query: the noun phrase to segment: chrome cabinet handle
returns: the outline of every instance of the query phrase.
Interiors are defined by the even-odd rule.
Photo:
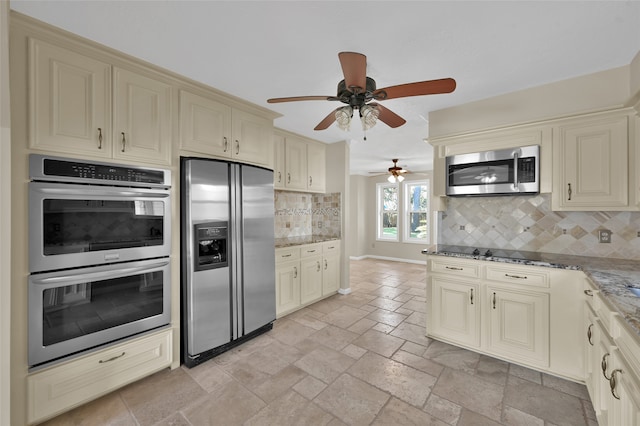
[[[278,172],[278,183],[281,183],[281,172]]]
[[[102,149],[102,143],[103,139],[102,130],[101,128],[98,128],[98,143],[99,141],[98,148],[101,149]]]
[[[505,276],[510,278],[523,279],[528,279],[528,277],[526,276],[521,276],[509,274],[505,273]]]
[[[473,288],[471,288],[470,291],[470,304],[473,305],[474,303],[474,295]]]
[[[318,262],[317,260],[317,272],[319,272],[321,267],[320,264],[319,260]]]
[[[312,185],[312,176],[309,176],[309,187],[313,186]]]
[[[298,268],[294,266],[294,278],[297,278],[298,273],[297,269]]]
[[[455,267],[445,266],[446,269],[453,270],[461,271],[465,268]]]
[[[115,360],[124,356],[125,354],[124,350],[120,355],[115,356],[106,360],[99,360],[99,363],[107,363]]]
[[[224,147],[223,152],[227,152],[228,148],[228,142],[227,137],[223,137],[223,139]]]
[[[616,376],[617,373],[621,373],[624,372],[620,369],[616,369],[612,371],[610,380],[609,380],[611,392],[614,398],[618,399],[619,401],[620,397],[620,396],[616,394],[615,390],[617,385]]]
[[[317,250],[314,249],[312,250],[307,250],[307,253],[313,253]]]
[[[326,258],[324,261],[324,269],[327,270],[328,266]]]
[[[290,257],[293,255],[291,254],[286,254],[284,255],[280,256],[282,257]]]
[[[236,142],[236,155],[239,155],[240,147],[239,140],[234,141]]]
[[[568,201],[570,201],[572,197],[572,192],[571,183],[568,183]]]
[[[493,292],[492,305],[492,307],[495,311],[496,307],[496,294],[497,293]]]
[[[608,377],[606,373],[606,371],[608,367],[607,362],[607,357],[611,354],[607,353],[605,355],[604,353],[601,363],[601,367],[603,375],[607,380],[611,380],[611,376]]]
[[[593,334],[592,331],[594,324],[590,324],[588,328],[587,335],[589,344],[592,346],[594,346],[592,339]]]
[[[122,147],[121,152],[125,152],[126,139],[125,134],[124,132],[121,132],[122,138],[121,143],[122,141]]]
[[[287,182],[289,185],[291,181],[291,177],[290,173],[287,173]]]
[[[588,296],[592,296],[591,297],[593,296],[593,291],[589,289],[585,290],[584,289],[584,294]]]

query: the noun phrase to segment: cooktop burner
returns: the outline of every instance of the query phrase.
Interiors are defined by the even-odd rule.
[[[498,257],[499,258],[515,259],[535,261],[541,260],[541,253],[536,252],[513,250],[509,250],[493,248],[488,248],[464,246],[444,245],[437,245],[437,252],[443,254],[461,255],[472,256],[478,258]]]

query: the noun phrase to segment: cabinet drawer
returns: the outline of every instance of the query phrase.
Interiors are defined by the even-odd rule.
[[[452,275],[475,278],[480,277],[480,265],[472,264],[461,261],[449,260],[431,259],[429,263],[429,271],[433,273],[446,273]]]
[[[591,283],[589,279],[584,279],[583,288],[583,292],[585,299],[586,304],[591,308],[591,310],[595,311],[594,295],[598,294],[599,290]]]
[[[335,253],[339,251],[340,249],[340,240],[334,240],[332,241],[327,241],[323,243],[322,247],[322,251],[324,254],[331,253]]]
[[[310,244],[301,246],[300,250],[300,254],[301,258],[302,258],[321,255],[323,251],[322,243],[317,243],[313,244]]]
[[[298,246],[293,247],[279,248],[275,250],[276,262],[281,262],[285,261],[298,260],[300,257],[300,247]]]
[[[625,319],[617,315],[612,325],[613,327],[613,334],[615,342],[626,359],[633,373],[638,377],[640,377],[640,339],[634,331],[628,329]],[[640,386],[640,381],[637,385]]]
[[[546,288],[550,288],[550,273],[547,271],[522,267],[515,267],[493,266],[494,265],[486,267],[486,279],[490,281]]]
[[[105,350],[85,356],[51,368],[29,375],[27,379],[28,395],[28,422],[34,423],[61,413],[98,397],[134,381],[170,366],[172,358],[172,331],[168,329],[136,340],[120,344]]]

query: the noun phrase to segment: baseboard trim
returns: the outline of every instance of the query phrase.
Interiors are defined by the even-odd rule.
[[[350,260],[363,260],[369,258],[383,260],[402,262],[415,264],[426,265],[426,260],[422,261],[410,259],[398,258],[382,256],[372,255],[365,255],[363,256],[350,256]]]

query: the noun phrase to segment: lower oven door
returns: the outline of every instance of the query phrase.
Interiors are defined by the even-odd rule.
[[[29,279],[28,344],[28,362],[30,367],[42,364],[162,326],[170,324],[170,258],[141,261],[31,275]]]

